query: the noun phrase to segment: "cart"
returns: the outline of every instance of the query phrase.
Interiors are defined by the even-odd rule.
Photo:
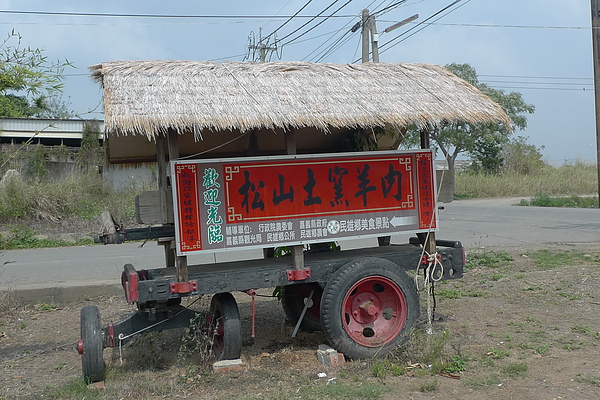
[[[438,224],[434,154],[429,148],[428,124],[452,121],[511,123],[502,109],[465,82],[440,67],[417,64],[386,64],[348,65],[296,63],[224,63],[143,61],[107,63],[92,67],[92,74],[103,84],[104,92],[107,155],[112,163],[156,161],[159,191],[141,193],[136,199],[136,217],[146,228],[129,229],[111,225],[98,240],[107,243],[153,238],[165,248],[165,268],[149,269],[128,262],[120,276],[127,302],[136,304],[138,310],[123,320],[103,325],[96,305],[81,309],[81,338],[78,343],[84,377],[93,382],[104,378],[103,348],[121,346],[138,333],[189,327],[196,313],[180,304],[183,297],[213,295],[205,329],[215,360],[239,359],[242,349],[240,313],[232,292],[241,291],[255,296],[257,289],[281,287],[281,304],[294,329],[321,330],[334,348],[350,359],[364,359],[387,354],[400,343],[420,316],[419,293],[407,271],[416,269],[425,282],[462,278],[465,261],[464,249],[459,241],[435,239]],[[265,258],[188,266],[189,255],[262,249]],[[421,149],[396,150],[409,124],[421,125]],[[378,246],[339,251],[334,243],[376,237]],[[391,244],[391,235],[415,233],[404,245]],[[254,336],[255,317],[253,306],[251,331]],[[365,89],[365,84],[376,85],[375,90]]]

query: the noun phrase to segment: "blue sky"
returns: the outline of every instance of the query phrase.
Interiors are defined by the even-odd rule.
[[[527,129],[516,134],[529,137],[529,143],[545,147],[542,151],[547,161],[558,165],[580,159],[594,161],[596,157],[590,10],[589,0],[462,0],[427,22],[434,23],[417,25],[451,4],[454,0],[407,0],[403,4],[377,15],[377,26],[379,31],[414,14],[419,14],[419,19],[380,37],[381,62],[421,62],[444,65],[453,62],[470,64],[476,68],[481,80],[496,88],[521,92],[527,102],[535,105],[536,113],[530,116]],[[85,118],[102,118],[101,114],[94,112],[101,99],[100,87],[89,78],[87,67],[104,61],[153,59],[224,60],[241,61],[248,52],[248,37],[252,32],[257,38],[261,27],[264,37],[276,29],[309,0],[203,1],[106,0],[101,2],[55,0],[51,2],[39,0],[0,1],[0,11],[39,11],[73,13],[137,15],[141,14],[189,16],[234,16],[230,18],[161,18],[122,16],[51,15],[0,13],[0,23],[6,35],[14,28],[22,35],[24,45],[44,50],[49,59],[68,59],[77,67],[66,70],[65,95],[74,110]],[[297,37],[322,20],[317,19],[290,36],[284,38],[310,19],[296,17],[278,31],[279,45],[279,55],[272,54],[271,59],[316,61],[344,32],[343,44],[336,51],[328,52],[321,62],[348,63],[360,58],[359,34],[346,33],[359,19],[363,7],[375,12],[399,1],[395,0],[338,0],[323,16],[346,4],[338,13],[302,36]],[[312,0],[299,15],[310,16],[318,14],[335,0]],[[235,18],[235,16],[272,16],[275,18]]]

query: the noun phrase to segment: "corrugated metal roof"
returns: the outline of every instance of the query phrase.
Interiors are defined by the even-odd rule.
[[[90,120],[69,120],[47,119],[8,118],[0,118],[0,137],[14,138],[31,137],[38,132],[36,138],[70,139],[81,139],[84,126],[84,124]],[[98,121],[100,125],[100,132],[104,133],[104,121]]]

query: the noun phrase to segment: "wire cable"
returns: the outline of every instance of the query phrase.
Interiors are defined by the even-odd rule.
[[[413,36],[427,27],[431,25],[426,25],[427,21],[428,21],[434,18],[448,10],[459,3],[464,0],[455,0],[455,1],[438,11],[423,21],[417,24],[406,31],[398,35],[394,38],[385,43],[380,46],[380,54],[392,48],[403,41]],[[387,48],[384,48],[399,39],[403,36],[414,30],[418,28],[423,25],[425,25],[420,29]],[[438,18],[436,21],[445,16],[449,14],[445,14]],[[467,0],[467,3],[462,4],[465,5],[472,0]],[[459,8],[458,6],[456,9],[450,11],[452,12]]]
[[[291,16],[282,24],[276,29],[264,38],[265,40],[269,38],[275,34],[275,33],[286,25],[309,5],[313,0],[308,0],[308,2],[303,5],[295,14]]]
[[[282,41],[288,38],[309,24],[316,19],[316,17],[320,16],[337,3],[340,0],[333,0],[335,1],[324,9],[316,16],[305,23],[298,28],[293,31],[280,39]],[[320,22],[316,25],[299,35],[295,38],[290,40],[283,45],[286,45],[296,40],[309,32],[314,29],[329,18],[332,17],[342,8],[353,0],[348,0],[343,6],[339,8],[330,15],[326,17]]]

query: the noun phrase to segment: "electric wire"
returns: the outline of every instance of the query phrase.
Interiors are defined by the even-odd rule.
[[[286,15],[205,15],[200,14],[196,15],[161,14],[137,14],[115,13],[97,13],[75,12],[32,11],[14,10],[0,10],[0,14],[18,14],[29,15],[52,16],[64,16],[87,17],[102,17],[119,18],[123,17],[130,18],[148,18],[199,19],[279,19],[289,18],[292,16]],[[297,16],[294,18],[309,18],[313,19],[320,18],[330,18],[317,15],[308,15],[304,16]],[[334,18],[353,18],[355,15],[340,15],[338,16],[330,16]]]
[[[317,54],[309,60],[312,62],[319,62],[336,51],[342,47],[352,39],[352,35],[344,40],[344,38],[352,31],[347,31],[332,44],[326,49]],[[377,14],[383,14],[392,10],[408,0],[402,0],[397,2],[393,4],[390,4],[393,0],[387,4],[389,5],[380,10],[375,12]],[[335,37],[335,34],[332,37],[319,46],[306,56],[302,59],[305,60],[317,51],[327,43]],[[347,28],[352,22],[351,20],[342,27],[338,30],[338,34],[342,30]],[[375,0],[366,6],[367,9],[373,5],[377,1]],[[386,1],[382,1],[379,5],[375,7],[377,9],[383,5]],[[356,31],[351,33],[356,34]],[[356,16],[360,18],[360,15]]]
[[[289,44],[296,40],[305,35],[319,26],[326,21],[330,17],[332,17],[339,11],[351,2],[353,0],[349,0],[337,9],[327,18],[323,19],[315,25],[310,28],[284,44],[285,45]],[[289,37],[313,21],[315,19],[311,19],[304,24],[302,26],[291,33],[281,38],[281,42],[282,41]],[[336,3],[340,0],[336,0],[320,13],[319,15],[326,11]]]
[[[266,40],[272,36],[279,30],[282,28],[291,21],[295,17],[307,7],[313,0],[308,0],[308,2],[303,5],[295,14],[289,17],[286,21],[264,38],[264,40]]]
[[[447,11],[447,13],[440,16],[434,22],[444,17],[462,7],[470,2],[472,0],[468,0],[464,3],[453,9],[450,9],[454,6],[462,2],[464,0],[456,0],[440,10],[421,22],[387,42],[380,46],[380,54],[394,47],[400,43],[404,41],[431,25],[426,24],[428,21]],[[407,34],[422,25],[424,25],[415,32],[403,38],[401,37]],[[402,39],[392,45],[391,43],[401,38]],[[389,44],[391,46],[386,48]]]

